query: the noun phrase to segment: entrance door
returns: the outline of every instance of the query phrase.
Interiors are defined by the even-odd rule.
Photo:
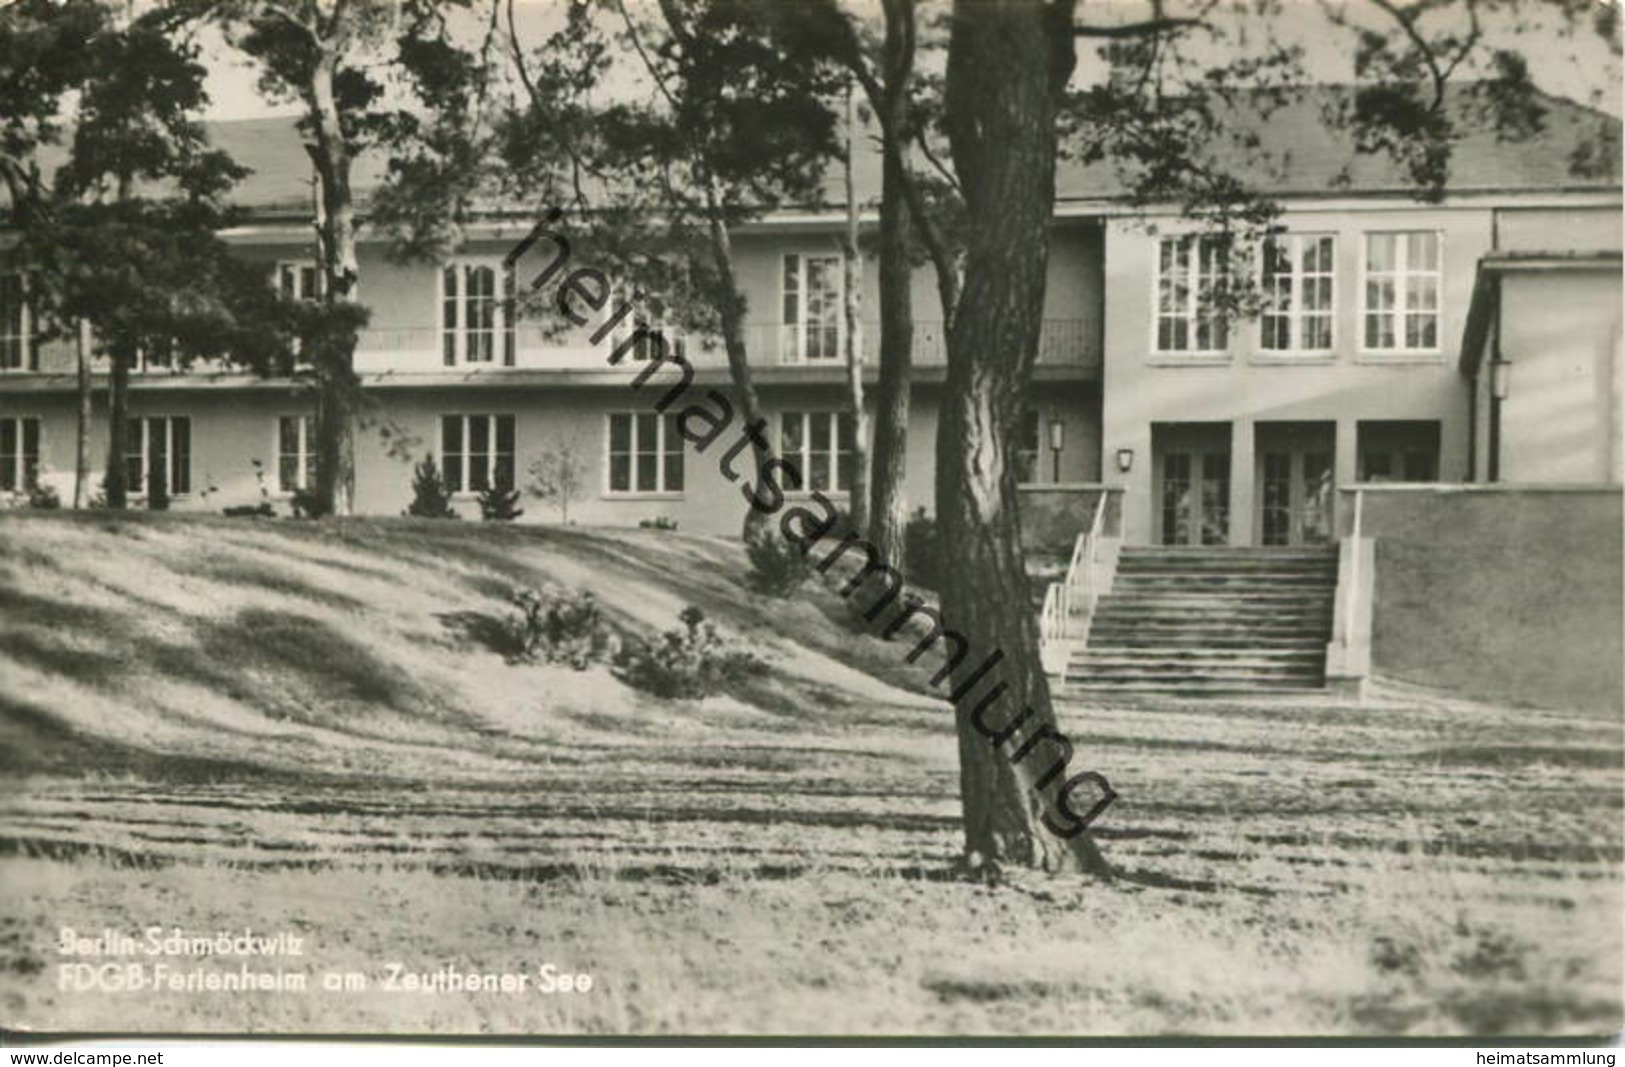
[[[1193,427],[1169,427],[1155,443],[1158,461],[1159,541],[1165,545],[1223,545],[1229,542],[1229,506],[1231,473],[1228,424],[1202,433]]]
[[[1260,424],[1256,428],[1258,463],[1259,538],[1263,545],[1287,546],[1325,543],[1332,539],[1335,424]]]

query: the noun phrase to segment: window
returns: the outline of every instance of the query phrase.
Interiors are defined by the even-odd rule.
[[[32,333],[32,314],[26,298],[26,288],[21,274],[0,274],[0,370],[38,370],[38,356]]]
[[[0,490],[13,491],[31,489],[37,482],[40,459],[40,421],[35,418],[0,417]]]
[[[452,492],[480,492],[493,486],[502,490],[511,490],[514,485],[515,422],[513,415],[451,415],[442,417],[442,446],[443,472],[447,489]]]
[[[1160,352],[1217,353],[1228,350],[1229,345],[1227,317],[1218,303],[1226,278],[1230,241],[1221,235],[1186,235],[1162,239],[1160,243],[1157,280],[1156,350]]]
[[[634,304],[634,310],[625,314],[615,326],[609,337],[610,353],[614,352],[629,342],[633,342],[624,357],[631,363],[647,362],[655,357],[657,346],[649,334],[658,330],[665,342],[667,356],[686,361],[688,355],[686,338],[679,329],[669,324],[671,318],[663,307],[640,303],[634,300],[632,286],[618,286],[612,299],[606,306],[605,318],[613,316],[628,304]],[[640,328],[646,332],[639,335]]]
[[[1363,303],[1363,348],[1372,351],[1403,352],[1437,351],[1439,344],[1439,327],[1441,264],[1441,238],[1437,232],[1410,232],[1372,233],[1365,236]]]
[[[186,417],[136,417],[128,419],[125,457],[127,485],[130,492],[139,494],[148,491],[153,477],[164,477],[167,495],[182,495],[190,492],[190,420]]]
[[[792,412],[781,415],[780,454],[796,466],[802,477],[802,489],[844,493],[852,486],[855,470],[854,426],[848,412]]]
[[[616,413],[608,416],[608,492],[612,494],[649,493],[681,493],[684,488],[684,462],[683,439],[677,428],[677,416],[648,413]]]
[[[842,326],[842,258],[838,255],[812,255],[790,254],[783,257],[782,306],[783,339],[780,350],[791,360],[833,360],[840,357]]]
[[[1333,349],[1335,242],[1331,235],[1290,234],[1271,237],[1264,245],[1263,296],[1265,302],[1261,320],[1261,349],[1273,352],[1323,352]]]
[[[279,492],[289,493],[314,487],[316,462],[314,420],[309,416],[285,416],[279,418],[277,424],[277,488]]]
[[[513,273],[498,262],[457,262],[443,268],[440,277],[441,326],[443,361],[446,366],[502,363],[513,367],[515,354]]]
[[[1042,452],[1042,420],[1037,409],[1025,409],[1022,414],[1018,429],[1015,456],[1017,480],[1020,484],[1037,483],[1040,479],[1039,463]]]
[[[1433,482],[1438,480],[1441,428],[1437,421],[1418,420],[1414,421],[1384,421],[1360,422],[1357,427],[1358,467],[1357,475],[1360,481],[1375,482]]]
[[[324,287],[322,274],[314,264],[307,261],[279,261],[276,265],[276,287],[280,296],[292,300],[315,300],[321,297]]]

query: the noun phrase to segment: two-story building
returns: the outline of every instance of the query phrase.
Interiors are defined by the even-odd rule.
[[[1548,235],[1565,250],[1619,249],[1619,172],[1577,178],[1568,155],[1606,119],[1579,106],[1551,99],[1543,136],[1504,144],[1490,131],[1470,130],[1457,145],[1447,197],[1421,205],[1396,164],[1359,153],[1321,121],[1312,89],[1301,104],[1275,112],[1261,133],[1288,151],[1290,177],[1270,184],[1284,208],[1279,235],[1245,258],[1173,211],[1133,205],[1106,168],[1064,166],[1055,216],[1043,335],[1030,409],[1015,443],[1023,481],[1051,503],[1070,499],[1058,487],[1122,486],[1124,540],[1145,543],[1301,544],[1330,538],[1335,486],[1372,480],[1463,481],[1473,476],[1474,390],[1459,358],[1480,261],[1496,255],[1511,231]],[[394,262],[380,234],[362,239],[359,297],[373,312],[356,357],[369,402],[356,438],[356,509],[397,515],[411,499],[411,463],[432,452],[467,515],[486,484],[527,486],[538,461],[567,455],[583,475],[570,520],[624,525],[664,517],[693,532],[737,532],[745,510],[738,487],[679,440],[672,415],[653,412],[651,390],[632,389],[639,361],[607,362],[625,331],[558,331],[508,313],[516,280],[503,261],[535,220],[518,212],[482,221],[462,252],[443,264]],[[852,431],[845,409],[840,206],[816,205],[767,217],[736,235],[738,267],[749,303],[749,354],[780,452],[796,460],[808,484],[840,500],[851,481]],[[311,396],[298,382],[210,367],[141,367],[134,377],[126,461],[137,491],[160,464],[175,508],[209,509],[288,497],[312,478]],[[76,424],[73,346],[38,343],[22,279],[0,277],[0,490],[32,479],[71,480]],[[226,237],[292,296],[314,296],[310,170],[288,119],[217,124],[214,139],[252,171],[236,193],[251,217]],[[929,509],[945,347],[933,282],[925,269],[918,274],[908,494]],[[1211,300],[1216,279],[1240,261],[1253,264],[1265,301],[1258,318],[1229,316]],[[727,390],[726,362],[715,338],[676,338],[701,384]],[[877,272],[869,260],[863,270],[865,319],[874,319]],[[557,504],[530,500],[525,521],[557,521]],[[873,382],[878,328],[868,321],[862,341]],[[99,466],[108,449],[100,413],[90,442]],[[573,256],[590,265],[592,249],[577,243]]]

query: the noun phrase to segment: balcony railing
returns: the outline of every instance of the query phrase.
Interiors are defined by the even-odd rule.
[[[603,369],[612,349],[631,335],[621,331],[592,344],[593,326],[563,331],[521,323],[506,335],[500,331],[451,345],[456,360],[448,364],[445,357],[447,335],[433,328],[383,328],[363,330],[358,346],[357,367],[366,373],[517,368],[522,369]],[[819,328],[773,323],[749,323],[744,331],[751,364],[758,367],[842,367],[845,359],[845,331],[838,327]],[[1090,321],[1083,319],[1050,319],[1043,322],[1038,358],[1040,366],[1099,367],[1099,350]],[[720,338],[668,330],[663,333],[669,346],[700,367],[725,367],[726,357]],[[946,362],[945,330],[940,320],[915,322],[911,359],[916,366],[943,366]],[[878,363],[879,323],[867,322],[859,330],[865,363]],[[633,366],[646,350],[634,347],[621,366]]]
[[[356,368],[365,374],[405,374],[506,369],[557,370],[604,370],[611,350],[630,335],[626,331],[606,336],[596,345],[590,341],[596,326],[559,330],[523,323],[508,333],[495,331],[482,335],[465,333],[453,349],[455,363],[445,362],[446,333],[432,327],[366,329],[359,334]],[[757,367],[844,367],[844,329],[834,326],[822,329],[775,323],[747,323],[744,333],[751,363]],[[1100,368],[1098,330],[1091,320],[1080,319],[1046,319],[1042,325],[1038,357],[1040,367]],[[913,326],[912,362],[919,367],[940,367],[946,364],[945,330],[941,321],[919,320]],[[701,368],[724,368],[727,359],[719,338],[667,331],[667,343]],[[76,357],[73,343],[56,339],[40,346],[39,372],[60,375],[73,373]],[[175,368],[155,365],[136,369],[137,377],[155,379],[243,371],[226,362],[208,361]],[[880,325],[872,321],[861,324],[860,337],[865,364],[878,365]],[[632,369],[643,352],[632,351],[620,366]],[[29,375],[29,369],[0,371],[0,377]],[[105,374],[106,360],[97,360],[93,370]]]

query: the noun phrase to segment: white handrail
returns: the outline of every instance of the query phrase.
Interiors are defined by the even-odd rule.
[[[1100,551],[1108,493],[1103,491],[1099,497],[1088,529],[1077,537],[1064,576],[1047,589],[1041,617],[1041,649],[1046,668],[1051,673],[1061,673],[1074,643],[1087,637],[1098,593],[1098,576]]]

